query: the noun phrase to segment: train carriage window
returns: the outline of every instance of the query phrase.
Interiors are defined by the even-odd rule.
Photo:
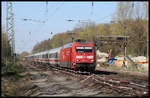
[[[55,57],[54,56],[53,52],[51,55],[51,58]]]
[[[76,52],[92,52],[92,47],[76,47]]]
[[[51,55],[54,59],[56,57],[56,53],[54,53]]]
[[[57,53],[55,53],[55,59],[57,57]]]
[[[48,54],[46,54],[46,58],[48,58]]]
[[[57,57],[57,53],[51,53],[53,54],[49,54],[49,58],[56,58]]]
[[[51,58],[51,54],[49,54],[49,58]]]
[[[56,58],[57,54],[58,53],[54,53],[54,57]]]

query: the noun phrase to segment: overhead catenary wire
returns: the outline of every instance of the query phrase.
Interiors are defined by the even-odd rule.
[[[29,19],[29,18],[23,18],[21,20],[23,20],[23,21],[39,22],[39,23],[45,23],[46,21],[38,20],[38,19]],[[63,6],[64,3],[61,4],[60,6],[59,6],[55,9],[54,13],[56,13]],[[46,11],[45,12],[46,12],[46,15],[48,15],[48,2],[46,2]],[[27,33],[29,34],[30,37],[32,32]],[[22,43],[24,43],[24,41],[21,41]],[[48,20],[48,19],[45,19]],[[42,25],[42,26],[44,26]],[[52,32],[51,33],[52,34]],[[47,18],[47,17],[46,17]],[[19,19],[20,20],[20,19]],[[41,29],[40,29],[41,30]]]
[[[48,2],[46,2],[46,12],[45,10],[46,14],[45,12],[46,16],[46,20],[42,21],[43,20],[33,19],[28,19],[30,18],[26,19],[28,18],[23,18],[20,20],[26,21],[37,22],[46,24],[44,23],[46,23],[48,19],[47,20],[48,8]],[[41,30],[43,26],[44,28],[44,25],[41,26],[40,24],[40,30]],[[29,35],[30,37],[32,32],[30,30]]]
[[[66,21],[73,22],[77,22],[77,21],[81,23],[87,23],[91,20],[87,19],[89,20],[79,20],[69,19],[65,19]],[[114,13],[110,13],[112,14],[108,15],[94,21],[102,21],[107,18],[112,16]]]
[[[50,16],[53,16],[64,4],[65,3],[61,3],[61,5],[60,5],[55,9],[53,13],[52,12]]]
[[[54,11],[55,12],[51,14],[54,15],[64,4],[65,3],[61,3]],[[39,22],[43,22],[43,21],[32,19],[28,19],[24,21],[32,21]],[[48,11],[48,2],[46,2],[46,14]],[[77,21],[82,23],[83,22],[87,22],[83,20],[74,20],[72,21]],[[92,0],[92,9],[94,6],[94,4]]]
[[[94,21],[102,21],[109,17],[110,17],[115,13],[112,13],[108,15]]]
[[[32,21],[41,23],[45,23],[45,21],[43,21],[35,19],[30,19],[24,18],[20,20],[27,21]]]

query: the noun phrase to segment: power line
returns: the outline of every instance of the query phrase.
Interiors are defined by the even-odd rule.
[[[94,21],[102,21],[109,17],[113,17],[111,16],[115,13],[110,13],[112,14],[108,15]]]
[[[24,18],[20,20],[27,21],[32,21],[36,22],[45,23],[45,21],[38,20],[34,19],[30,19]]]
[[[88,20],[79,20],[69,19],[65,19],[66,21],[70,22],[74,22],[85,23],[90,21]]]
[[[51,15],[51,16],[55,14],[64,4],[63,2],[61,5],[57,7]]]

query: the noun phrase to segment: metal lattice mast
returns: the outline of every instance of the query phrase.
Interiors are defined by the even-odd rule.
[[[7,46],[7,50],[6,65],[7,70],[8,68],[8,51],[9,53],[8,48],[8,44],[10,44],[11,50],[11,59],[10,57],[11,65],[11,69],[15,63],[15,40],[14,33],[15,35],[14,28],[14,16],[12,2],[7,2],[6,5],[6,33],[8,41],[6,45],[7,45],[6,48]]]

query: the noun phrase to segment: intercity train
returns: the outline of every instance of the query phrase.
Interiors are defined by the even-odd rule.
[[[95,48],[93,43],[91,42],[84,41],[80,40],[76,40],[76,41],[67,44],[62,46],[62,47],[57,48],[41,52],[33,54],[26,56],[25,57],[26,60],[32,61],[38,63],[44,63],[56,66],[68,68],[76,70],[81,70],[93,72],[95,69],[96,63],[95,65],[96,59]]]

